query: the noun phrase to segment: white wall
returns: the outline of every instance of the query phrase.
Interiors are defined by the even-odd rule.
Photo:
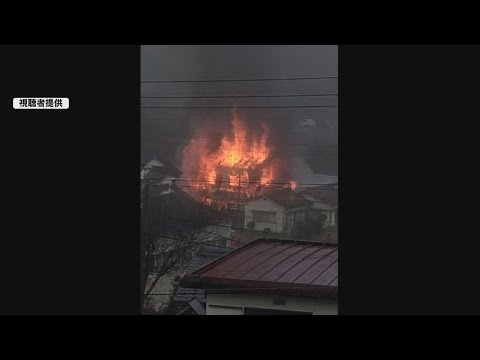
[[[323,225],[324,228],[329,227],[327,226],[333,225],[335,224],[334,213],[333,211],[322,211],[323,214],[327,217]]]
[[[311,298],[305,297],[285,297],[286,300],[285,305],[273,305],[273,295],[245,294],[207,294],[206,299],[206,315],[242,315],[244,307],[271,309],[293,311],[311,312],[315,315],[338,315],[338,306],[337,301],[328,299]]]
[[[248,201],[245,206],[245,223],[244,225],[246,229],[249,229],[247,225],[251,221],[255,221],[255,226],[254,230],[262,231],[266,228],[270,228],[272,232],[279,233],[283,230],[284,222],[284,210],[282,206],[268,199],[261,198],[250,201]],[[265,211],[276,212],[275,223],[260,223],[253,220],[253,215],[252,211]]]
[[[329,220],[325,222],[324,226],[327,226],[327,224],[332,226],[336,225],[335,216],[335,210],[333,210],[328,212],[328,215],[327,214],[327,212],[325,212],[326,215],[330,217],[326,218]]]

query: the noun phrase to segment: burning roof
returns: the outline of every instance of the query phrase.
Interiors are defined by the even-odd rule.
[[[205,126],[197,128],[195,135],[185,147],[183,153],[182,171],[184,175],[185,188],[198,192],[202,192],[205,202],[210,203],[214,201],[214,194],[237,193],[243,198],[248,198],[254,196],[258,193],[258,189],[268,184],[274,179],[276,171],[276,162],[272,156],[273,148],[269,141],[269,129],[264,125],[258,126],[254,129],[250,129],[245,121],[241,119],[237,112],[233,108],[230,127],[219,132],[218,128]]]

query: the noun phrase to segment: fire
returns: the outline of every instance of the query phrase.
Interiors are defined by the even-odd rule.
[[[205,128],[198,128],[196,133],[184,149],[183,156],[182,172],[188,180],[188,187],[204,194],[205,199],[210,199],[206,203],[211,204],[212,200],[211,194],[219,191],[244,194],[248,197],[255,195],[259,188],[268,184],[272,181],[275,175],[275,167],[271,157],[272,149],[269,145],[269,129],[264,125],[254,129],[249,129],[246,123],[239,116],[235,109],[232,110],[231,131],[224,132],[216,145],[212,132]],[[248,130],[254,130],[255,136],[249,136]]]

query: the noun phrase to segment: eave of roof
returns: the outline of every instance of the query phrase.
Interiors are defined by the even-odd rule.
[[[202,267],[193,273],[185,276],[181,282],[181,286],[193,288],[205,289],[210,293],[214,292],[229,293],[280,293],[290,295],[330,298],[336,298],[338,285],[336,271],[336,262],[338,247],[315,242],[289,240],[259,239]],[[262,275],[261,273],[254,276],[244,276],[253,270],[244,267],[241,273],[235,276],[225,276],[225,266],[229,267],[228,263],[236,263],[238,267],[249,262],[241,259],[251,259],[250,253],[254,254],[256,247],[265,249],[253,256],[267,257],[252,265],[256,269],[269,259],[279,256],[284,258],[277,263],[273,262],[261,271],[267,271]],[[328,268],[330,272],[324,283],[316,280],[325,274]],[[285,272],[276,274],[271,272],[274,268]],[[290,262],[280,264],[288,258]],[[294,273],[286,273],[294,268]],[[281,246],[275,249],[271,246]],[[265,275],[270,272],[271,277]]]
[[[273,282],[249,280],[224,278],[217,278],[188,274],[181,280],[181,285],[187,287],[200,289],[204,289],[209,293],[223,294],[246,293],[277,294],[326,298],[336,299],[338,292],[338,286],[326,286],[306,284],[288,283]]]

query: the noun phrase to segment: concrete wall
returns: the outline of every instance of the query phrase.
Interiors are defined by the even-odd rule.
[[[310,312],[314,315],[338,315],[338,305],[336,300],[300,297],[285,297],[285,305],[273,305],[273,295],[245,294],[207,294],[207,298],[206,315],[243,315],[243,308],[247,307],[269,309],[293,311]]]
[[[245,208],[245,229],[249,229],[247,225],[251,221],[255,222],[255,228],[252,230],[262,231],[266,228],[270,228],[274,233],[279,233],[283,230],[284,222],[284,210],[282,206],[268,199],[260,198],[259,199],[253,200],[246,203]],[[266,223],[264,222],[260,223],[255,221],[254,220],[252,211],[266,211],[275,212],[276,214],[274,223]]]

